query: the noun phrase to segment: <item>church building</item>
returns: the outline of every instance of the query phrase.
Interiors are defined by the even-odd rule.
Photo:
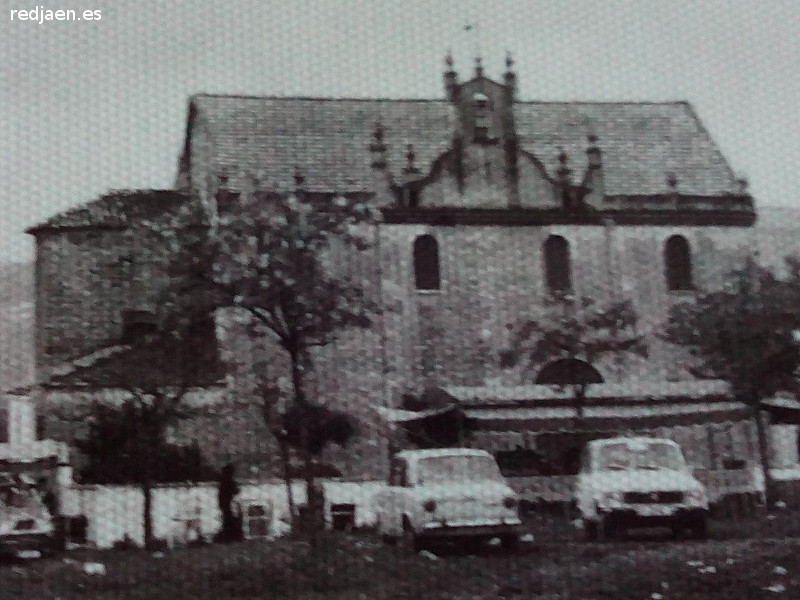
[[[623,357],[588,365],[597,378],[587,389],[585,420],[597,434],[634,430],[657,432],[677,439],[695,467],[714,470],[754,456],[756,444],[748,410],[729,399],[721,382],[695,381],[686,368],[687,355],[659,338],[671,307],[721,285],[726,274],[742,266],[753,251],[756,211],[745,181],[739,180],[688,102],[545,102],[522,100],[511,57],[497,76],[488,74],[479,58],[465,77],[460,77],[450,56],[446,58],[440,99],[361,99],[195,95],[189,99],[185,138],[174,190],[117,192],[61,214],[29,230],[37,242],[37,366],[44,408],[83,402],[96,392],[65,376],[64,365],[112,360],[107,350],[148,325],[168,277],[147,260],[148,253],[166,251],[157,241],[125,234],[132,224],[196,203],[209,223],[244,191],[246,179],[255,176],[262,192],[330,200],[340,195],[364,199],[381,211],[376,244],[359,257],[345,258],[386,310],[369,330],[350,331],[315,355],[312,397],[349,410],[359,420],[359,440],[350,448],[331,451],[328,459],[346,475],[381,473],[386,434],[404,399],[434,387],[453,400],[464,420],[464,443],[503,453],[541,453],[557,464],[575,413],[568,389],[544,382],[540,375],[548,365],[509,369],[500,358],[519,325],[538,314],[555,293],[604,302],[630,300],[639,317],[638,328],[649,344],[648,357]],[[238,461],[260,469],[273,460],[272,443],[235,373],[212,370],[199,389],[207,413],[182,427],[182,434],[195,441],[217,462]],[[220,315],[202,331],[198,346],[237,356],[240,370],[260,353],[235,319]],[[785,449],[778,460],[797,463],[796,453]]]

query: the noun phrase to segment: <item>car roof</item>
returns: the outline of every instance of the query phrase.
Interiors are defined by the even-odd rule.
[[[491,454],[485,450],[469,448],[438,448],[436,449],[408,450],[398,452],[395,456],[406,460],[410,462],[426,458],[433,458],[455,456],[491,456]]]

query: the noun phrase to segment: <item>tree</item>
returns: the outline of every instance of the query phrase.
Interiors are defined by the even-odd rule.
[[[341,262],[357,258],[360,252],[369,248],[378,212],[361,199],[338,196],[315,200],[300,191],[290,196],[259,192],[258,182],[251,178],[236,200],[222,206],[218,221],[200,232],[190,226],[174,225],[163,232],[177,251],[170,271],[182,283],[179,287],[184,301],[196,304],[200,298],[213,308],[236,308],[249,314],[253,322],[252,333],[257,336],[268,336],[287,357],[292,401],[277,421],[270,415],[271,429],[278,439],[297,449],[304,465],[309,511],[315,529],[323,523],[321,493],[316,484],[313,469],[314,455],[329,441],[345,443],[347,436],[341,435],[342,415],[333,413],[307,396],[306,379],[312,365],[312,349],[333,343],[345,328],[369,328],[377,308],[364,284]]]
[[[671,342],[688,348],[695,360],[690,370],[696,377],[721,379],[728,382],[733,396],[751,407],[757,432],[761,464],[765,479],[765,495],[769,506],[775,498],[768,463],[768,447],[762,402],[780,391],[798,392],[796,373],[800,360],[795,335],[800,325],[800,261],[787,260],[787,276],[780,280],[770,271],[759,268],[751,258],[744,268],[730,273],[723,289],[699,295],[693,302],[677,304],[671,311],[665,337]]]
[[[87,415],[88,430],[84,436],[76,440],[75,444],[86,460],[79,470],[81,482],[95,484],[116,484],[139,483],[142,479],[143,462],[138,454],[139,446],[138,436],[140,427],[134,407],[128,402],[118,406],[95,402]],[[158,464],[152,473],[152,482],[159,483],[190,481],[206,481],[216,477],[215,471],[206,461],[199,447],[195,443],[184,446],[169,442],[162,437],[149,452],[158,458]]]
[[[541,372],[536,382],[569,386],[572,390],[576,414],[575,430],[581,433],[587,387],[602,380],[591,365],[604,358],[634,354],[647,357],[647,347],[642,336],[637,331],[637,315],[630,301],[618,301],[603,305],[589,298],[575,298],[569,295],[558,295],[551,298],[539,316],[525,321],[515,328],[509,348],[501,353],[501,366],[509,368],[521,365],[528,370],[537,369],[545,365],[553,366],[546,372]]]
[[[280,386],[267,374],[266,366],[262,363],[257,366],[256,391],[261,400],[261,409],[266,426],[278,444],[290,515],[293,522],[297,516],[292,485],[292,480],[295,473],[292,465],[291,450],[301,451],[302,436],[301,431],[304,425],[307,429],[309,442],[308,448],[311,456],[317,456],[332,442],[344,447],[356,433],[356,429],[351,418],[346,413],[324,406],[312,406],[308,412],[291,406],[287,409]],[[305,465],[304,473],[309,469],[309,465]]]
[[[181,315],[179,319],[163,318],[155,331],[144,333],[128,344],[106,348],[95,361],[77,361],[70,371],[53,377],[51,383],[81,384],[93,389],[112,390],[117,396],[115,401],[107,404],[95,403],[88,413],[89,435],[78,444],[88,455],[87,476],[108,482],[133,480],[139,484],[144,498],[143,514],[145,546],[151,548],[154,541],[152,522],[152,486],[177,467],[173,460],[185,461],[199,475],[207,470],[197,450],[179,450],[166,441],[167,428],[194,413],[185,401],[187,393],[194,387],[216,383],[219,377],[218,366],[214,358],[215,349],[208,346],[208,329],[211,325],[207,319],[191,315]]]

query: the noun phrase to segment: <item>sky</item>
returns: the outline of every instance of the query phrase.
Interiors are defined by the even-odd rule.
[[[481,54],[488,77],[500,78],[507,50],[513,55],[522,100],[567,101],[571,100],[690,101],[737,174],[748,179],[758,206],[800,206],[800,35],[800,1],[706,0],[701,1],[615,0],[403,0],[112,0],[0,0],[0,262],[32,260],[34,244],[24,229],[70,207],[96,198],[110,189],[171,188],[185,132],[188,98],[195,93],[348,97],[443,98],[443,56],[451,49],[462,79],[472,74],[475,54]],[[31,9],[38,4],[46,9],[100,10],[101,20],[41,23],[11,19],[11,9]]]

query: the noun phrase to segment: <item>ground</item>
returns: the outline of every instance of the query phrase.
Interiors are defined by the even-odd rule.
[[[140,550],[98,552],[79,549],[54,558],[0,566],[0,597],[30,600],[194,599],[273,598],[351,600],[390,600],[432,598],[447,600],[522,599],[531,600],[690,600],[712,598],[739,598],[743,600],[800,597],[800,537],[768,537],[783,530],[793,534],[800,519],[793,510],[777,517],[755,516],[745,524],[740,520],[714,521],[709,541],[674,540],[655,532],[603,544],[582,542],[580,532],[563,522],[564,530],[550,529],[516,555],[496,549],[454,548],[434,554],[412,554],[385,546],[371,533],[330,533],[325,535],[314,558],[303,541],[287,539],[178,549],[154,555]],[[103,563],[106,575],[90,575],[83,572],[86,562]],[[543,526],[534,519],[530,523],[534,532]]]

